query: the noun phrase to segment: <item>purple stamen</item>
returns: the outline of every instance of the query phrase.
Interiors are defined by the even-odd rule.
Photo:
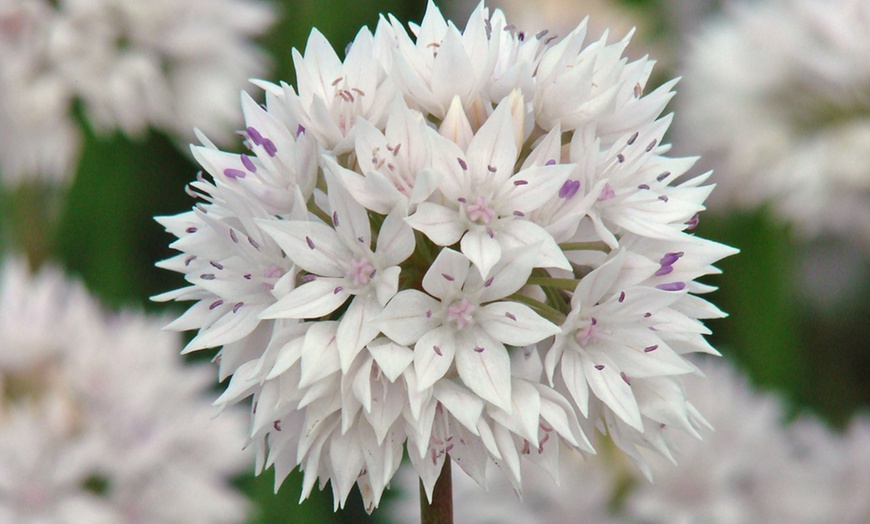
[[[210,273],[206,274],[202,274],[200,278],[203,280],[213,280],[215,279],[215,275]]]
[[[305,127],[301,125],[298,125],[296,135],[297,138],[303,133],[306,131]]]
[[[630,386],[631,384],[630,380],[626,374],[624,373],[626,372],[620,372],[620,375],[626,384]]]
[[[621,292],[620,293],[620,297],[619,295],[618,302],[620,303],[624,302],[626,296],[624,291],[623,291]]]
[[[246,174],[245,172],[238,169],[232,168],[226,168],[223,172],[225,176],[232,179],[245,178]]]
[[[653,139],[650,144],[646,147],[645,151],[650,153],[657,144],[657,139]]]
[[[233,313],[237,313],[238,311],[244,304],[243,302],[237,302],[233,307],[232,311]]]
[[[549,159],[545,164],[545,166],[555,165],[556,164],[556,160],[554,159]]]
[[[246,128],[247,134],[251,141],[256,145],[261,145],[263,142],[263,138],[261,134],[253,127]]]
[[[494,173],[498,170],[497,169],[495,166],[489,165],[488,164],[487,169],[488,171]]]
[[[301,277],[300,278],[300,282],[305,283],[316,280],[317,276],[312,274],[307,274]]]
[[[343,287],[342,286],[338,286],[334,289],[333,293],[337,295],[339,293],[343,291]]]
[[[514,321],[517,321],[516,316],[509,312],[505,312],[505,316],[510,319]]]
[[[241,154],[240,157],[241,162],[248,171],[255,173],[257,169],[251,159],[246,154]]]
[[[281,431],[281,422],[280,420],[276,420],[273,422],[273,426],[276,431]]]
[[[435,345],[433,345],[433,349],[438,356],[443,356],[442,352],[439,346]]]
[[[474,351],[478,353],[482,353],[485,349],[486,348],[478,346],[474,348]]]
[[[520,186],[527,185],[529,181],[525,180],[516,180],[512,183],[516,186]]]
[[[664,276],[671,273],[674,269],[673,266],[667,265],[663,265],[655,272],[655,276]]]
[[[197,232],[197,228],[195,227],[189,227],[186,229],[186,233],[191,234]]]
[[[315,245],[313,241],[310,237],[306,236],[306,242],[308,246],[311,250],[314,250],[315,249]]]
[[[236,235],[234,229],[229,229],[229,234],[231,239],[234,243],[238,243],[238,240]]]
[[[223,270],[224,268],[224,266],[219,263],[214,261],[210,261],[209,264],[219,270]]]
[[[687,225],[687,230],[693,230],[699,225],[700,219],[698,214],[696,214],[686,223]]]
[[[492,284],[494,280],[494,277],[491,277],[485,281],[484,286],[485,287],[490,287]]]
[[[213,310],[218,307],[222,305],[225,302],[222,300],[218,300],[214,302],[209,306],[209,310]]]
[[[276,156],[277,152],[277,148],[273,142],[267,138],[263,138],[263,144],[264,149],[270,157]]]
[[[605,366],[600,364],[598,365],[594,365],[595,369],[600,371],[604,369],[605,367]]]
[[[513,211],[513,215],[516,216],[520,217],[524,217],[525,215],[524,213],[518,210],[514,210],[516,211]]]
[[[252,280],[252,274],[248,273],[243,275],[243,278],[247,280]]]
[[[621,154],[617,154],[617,159],[618,163],[622,163],[625,161],[625,157],[624,155],[620,153]]]
[[[432,314],[432,312],[431,310],[427,310],[425,314],[426,318],[431,318]]]
[[[663,266],[672,265],[684,255],[684,252],[669,252],[664,255],[660,260],[660,264]]]
[[[576,194],[579,189],[581,185],[579,180],[566,180],[563,184],[559,191],[558,196],[559,198],[568,199],[572,198]]]
[[[448,274],[444,273],[442,273],[442,277],[447,280],[452,282],[453,281],[456,279],[452,276]]]
[[[335,211],[332,216],[333,223],[335,227],[339,227],[339,220],[338,216],[337,211]]]
[[[642,184],[638,186],[638,189],[643,190],[649,190],[650,188],[650,186],[646,184]]]
[[[686,282],[672,282],[668,283],[657,285],[656,288],[664,291],[680,291],[686,288]]]
[[[666,171],[657,176],[656,181],[661,182],[667,178],[671,175],[671,171]]]
[[[654,351],[658,348],[658,345],[652,345],[645,348],[644,347],[644,352],[647,353]]]
[[[251,237],[249,236],[247,237],[249,244],[250,242],[251,246],[258,250],[260,249],[260,245]]]
[[[669,199],[668,196],[664,195],[662,195],[658,197],[658,201],[659,200],[663,202],[667,203]]]
[[[486,230],[486,232],[490,238],[494,238],[494,232],[490,227],[486,227],[485,232]]]
[[[186,266],[189,266],[191,262],[197,258],[197,256],[195,255],[191,255],[187,256],[184,262],[185,267]]]
[[[461,158],[457,158],[457,160],[460,166],[463,170],[467,170],[467,165],[466,161]]]
[[[627,145],[631,145],[635,142],[639,135],[638,131],[637,133],[636,131],[630,138],[627,142]]]

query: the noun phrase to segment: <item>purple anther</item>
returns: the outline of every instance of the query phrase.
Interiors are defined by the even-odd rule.
[[[277,152],[277,148],[273,142],[267,138],[263,138],[263,144],[264,149],[270,157],[276,156]]]
[[[237,313],[240,308],[244,305],[244,302],[239,302],[233,305],[232,311],[233,313]]]
[[[190,255],[186,257],[184,263],[185,266],[189,266],[192,261],[193,261],[198,257],[195,255]]]
[[[660,260],[660,264],[663,266],[667,266],[672,265],[684,255],[684,252],[669,252],[664,255]]]
[[[435,345],[433,345],[433,349],[438,356],[443,356],[442,352],[439,346]]]
[[[189,227],[185,230],[187,234],[192,234],[198,231],[196,227]]]
[[[375,269],[373,269],[369,275],[369,279],[371,279],[375,278],[376,274],[377,274],[377,270]]]
[[[555,159],[549,159],[545,164],[545,166],[555,165],[557,163]]]
[[[485,349],[486,348],[478,346],[474,348],[474,351],[478,353],[482,353]]]
[[[241,162],[248,171],[255,173],[257,169],[250,157],[244,154],[241,154],[240,157]]]
[[[362,244],[363,244],[365,243],[365,239],[361,236],[359,237],[357,237],[357,241]]]
[[[463,197],[460,197],[456,200],[461,203],[467,203],[467,199]]]
[[[625,161],[625,157],[624,155],[620,153],[621,154],[617,154],[617,160],[619,163],[623,163]]]
[[[671,171],[665,171],[656,177],[657,182],[661,182],[667,178],[671,175]]]
[[[590,320],[592,326],[598,325],[597,324],[597,319],[594,317],[593,316]]]
[[[549,33],[549,30],[546,29],[541,31],[535,35],[535,38],[539,40],[541,39]]]
[[[649,353],[656,350],[659,346],[657,345],[650,345],[652,346],[645,347],[644,350],[645,353]]]
[[[210,261],[209,264],[219,270],[223,270],[224,268],[225,267],[221,264],[215,261]]]
[[[222,300],[218,300],[214,302],[209,306],[209,310],[213,310],[218,307],[222,305],[225,302]]]
[[[466,161],[461,158],[457,158],[457,160],[460,166],[463,170],[467,170],[467,165]]]
[[[333,225],[336,227],[340,226],[339,225],[339,220],[337,211],[334,211],[332,217]]]
[[[312,250],[316,249],[315,248],[315,245],[312,239],[308,236],[305,237],[308,247]]]
[[[234,243],[238,243],[238,241],[237,237],[235,233],[235,230],[231,228],[230,230],[229,228],[229,234],[231,239]]]
[[[638,186],[639,191],[640,190],[649,190],[650,188],[650,186],[646,184],[642,184]]]
[[[620,303],[624,302],[626,296],[624,291],[621,291],[618,300],[619,304]]]
[[[490,238],[494,238],[494,232],[490,227],[486,227],[485,230],[486,232]]]
[[[306,131],[305,127],[301,125],[298,125],[296,133],[296,136],[297,138]]]
[[[655,273],[654,275],[658,277],[660,276],[664,276],[671,273],[674,269],[672,265],[662,265]]]
[[[686,282],[672,282],[668,283],[657,285],[656,288],[664,291],[680,291],[686,288]]]
[[[510,319],[514,321],[518,320],[517,319],[515,315],[509,312],[505,312],[505,316]]]
[[[259,250],[260,248],[260,246],[252,237],[248,236],[247,238],[250,245],[256,249]]]
[[[646,148],[645,151],[650,153],[657,144],[657,139],[653,139],[650,143]]]
[[[492,173],[495,173],[497,170],[496,166],[488,165],[487,168],[488,171]]]
[[[299,278],[300,282],[305,283],[310,282],[316,280],[317,276],[312,274],[307,274]]]
[[[524,213],[518,210],[514,210],[516,211],[513,211],[513,215],[519,217],[524,217],[525,215]]]
[[[232,179],[245,178],[246,174],[244,171],[238,169],[232,168],[226,168],[223,172],[225,176]]]
[[[494,277],[491,277],[485,281],[484,286],[485,287],[490,287],[492,284],[494,280]]]
[[[700,219],[698,214],[696,214],[686,223],[687,227],[686,229],[689,230],[693,230],[699,225]]]
[[[631,384],[630,380],[626,374],[624,373],[626,372],[620,372],[620,375],[626,384],[630,386]]]
[[[276,420],[273,422],[273,426],[276,431],[281,431],[281,422],[280,420]]]
[[[215,279],[215,275],[210,273],[206,273],[208,274],[203,274],[199,277],[203,280],[213,280]]]
[[[248,136],[253,144],[257,145],[261,145],[263,142],[263,138],[259,131],[253,127],[248,126],[246,130]]]
[[[343,291],[343,287],[342,286],[338,286],[334,289],[333,293],[336,295]]]
[[[638,131],[637,133],[636,131],[630,138],[627,142],[627,145],[631,145],[635,142],[639,135]]]
[[[527,185],[529,181],[520,179],[521,180],[516,180],[512,183],[516,186],[520,186]]]
[[[400,143],[396,145],[392,152],[394,156],[398,155],[398,153],[400,149],[402,144]]]
[[[644,314],[644,318],[648,318],[652,316],[652,313],[651,312],[647,312]]]
[[[667,195],[660,195],[657,199],[661,201],[667,203],[669,199]]]
[[[426,318],[431,318],[432,314],[432,312],[431,310],[427,310],[425,314]]]
[[[600,364],[598,365],[594,365],[595,369],[600,371],[604,369],[605,367],[605,366]]]
[[[252,280],[252,274],[248,273],[243,275],[243,278],[247,280]]]
[[[444,273],[442,273],[442,277],[447,280],[452,282],[456,279],[454,277],[448,274]]]

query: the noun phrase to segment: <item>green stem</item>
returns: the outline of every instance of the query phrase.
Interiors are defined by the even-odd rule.
[[[419,486],[420,492],[421,524],[453,524],[453,518],[452,482],[451,473],[451,459],[447,455],[440,474],[434,487],[432,501],[431,505],[428,501],[422,481]]]
[[[605,243],[596,241],[597,242],[573,242],[558,244],[562,251],[582,251],[591,250],[596,251],[609,252],[610,248]]]
[[[518,294],[514,294],[507,297],[507,299],[526,304],[536,310],[540,315],[557,324],[564,322],[566,315],[551,306],[539,301],[523,295]]]
[[[526,284],[574,292],[579,282],[579,280],[567,278],[559,278],[536,276],[530,276]]]
[[[332,218],[324,211],[316,205],[313,197],[308,201],[307,206],[308,210],[322,220],[327,224],[332,224]]]

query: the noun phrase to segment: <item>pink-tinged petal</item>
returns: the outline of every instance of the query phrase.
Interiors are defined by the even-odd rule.
[[[506,97],[498,106],[475,135],[468,147],[468,165],[471,176],[475,178],[478,184],[486,184],[482,187],[492,187],[505,183],[514,172],[514,165],[517,159],[517,147],[515,139],[514,125],[510,109],[510,97]]]
[[[299,388],[304,388],[332,374],[340,371],[340,361],[336,341],[336,334],[339,322],[331,321],[312,323],[306,334],[302,349],[301,362],[301,374]]]
[[[404,261],[413,253],[415,246],[415,240],[413,230],[405,221],[406,213],[400,204],[394,208],[387,216],[382,225],[378,235],[376,253],[384,266],[394,266]]]
[[[585,374],[584,373],[582,360],[579,354],[574,351],[569,350],[564,352],[560,361],[562,378],[565,382],[566,386],[574,401],[579,408],[584,417],[588,417],[588,409],[589,389]]]
[[[314,319],[330,314],[342,305],[350,295],[344,287],[344,279],[332,278],[318,278],[297,288],[261,313],[260,318]]]
[[[374,317],[380,312],[380,308],[374,296],[370,295],[355,296],[346,311],[339,320],[339,326],[337,332],[337,344],[341,362],[342,373],[347,373],[351,364],[360,350],[377,336],[379,331],[373,321]]]
[[[492,301],[515,293],[525,285],[530,275],[535,262],[538,257],[539,245],[515,248],[503,252],[500,262],[492,269],[490,276],[484,280],[484,287],[480,296],[480,303]]]
[[[407,345],[415,343],[421,336],[435,328],[441,323],[440,313],[441,303],[422,292],[415,290],[404,290],[396,295],[376,318],[374,322],[376,327],[392,340],[400,344]]]
[[[415,354],[414,367],[418,381],[417,388],[421,390],[429,388],[446,374],[453,363],[457,348],[456,336],[452,329],[445,326],[441,326],[423,335],[416,343],[414,349]]]
[[[437,245],[446,246],[456,243],[468,228],[461,222],[457,211],[440,205],[428,202],[419,203],[416,213],[405,220],[411,227],[423,233]]]
[[[515,219],[506,222],[499,232],[499,240],[504,247],[511,248],[522,246],[533,246],[540,243],[539,253],[534,265],[536,267],[548,267],[571,270],[571,266],[565,255],[556,243],[555,239],[541,226],[524,219]]]
[[[481,326],[488,335],[505,344],[515,346],[524,346],[538,342],[561,331],[559,327],[535,313],[531,308],[521,303],[504,301],[492,303],[483,307],[483,312],[477,316]]]
[[[364,207],[356,201],[338,179],[333,176],[329,171],[325,171],[325,176],[328,188],[328,198],[331,216],[335,230],[343,239],[346,245],[361,245],[367,248],[371,245],[371,230],[367,213]]]
[[[504,216],[513,214],[517,210],[527,215],[538,209],[558,194],[560,189],[574,168],[574,164],[559,164],[548,166],[536,166],[520,171],[507,182],[501,186],[499,194],[493,199],[499,203],[499,214]]]
[[[474,394],[464,387],[451,380],[442,380],[437,382],[433,388],[433,394],[436,399],[443,404],[447,411],[474,434],[478,435],[477,425],[483,411],[484,405],[484,401],[478,396]]]
[[[510,358],[504,345],[481,331],[462,335],[455,356],[457,372],[465,384],[474,392],[484,399],[510,414],[512,413],[511,392]]]
[[[338,235],[332,228],[320,223],[304,221],[290,221],[256,220],[258,226],[271,236],[289,258],[306,271],[319,276],[332,277],[342,277],[345,273],[344,264],[354,256],[341,241]]]
[[[462,252],[475,266],[483,279],[487,279],[491,270],[501,259],[502,249],[498,241],[493,237],[483,228],[475,227],[467,232],[461,239],[460,246]]]
[[[627,424],[638,431],[643,431],[643,425],[639,409],[631,387],[622,375],[620,370],[612,360],[602,353],[597,353],[586,357],[582,358],[582,366],[587,381],[592,392],[603,402],[621,419]]]
[[[413,361],[415,352],[406,346],[398,344],[384,337],[380,337],[366,345],[368,350],[386,377],[390,382],[394,382],[405,370]]]
[[[441,250],[422,280],[422,287],[430,294],[441,299],[449,299],[460,292],[463,284],[466,280],[470,266],[468,259],[460,253],[448,248]]]

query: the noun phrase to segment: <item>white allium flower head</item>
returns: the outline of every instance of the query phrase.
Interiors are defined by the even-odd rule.
[[[242,120],[236,103],[238,91],[250,77],[264,73],[267,59],[251,40],[263,34],[274,20],[271,6],[258,0],[188,0],[180,3],[170,0],[92,0],[88,1],[4,0],[0,3],[0,143],[0,174],[4,183],[16,183],[25,176],[64,181],[73,171],[81,140],[73,114],[73,102],[80,101],[89,124],[101,132],[121,131],[128,135],[140,134],[149,127],[158,128],[187,143],[193,136],[191,130],[196,125],[224,144],[233,137],[228,130]]]
[[[160,320],[133,313],[108,316],[78,283],[69,281],[53,267],[31,277],[24,261],[14,258],[3,263],[0,287],[0,453],[4,466],[0,475],[0,522],[242,522],[248,510],[244,498],[228,484],[231,477],[242,472],[249,457],[239,449],[244,433],[244,416],[235,411],[216,419],[208,395],[211,371],[208,365],[185,366],[179,357],[179,338],[160,330]]]
[[[691,234],[710,189],[704,175],[680,181],[696,159],[669,158],[662,138],[672,118],[660,115],[673,94],[673,81],[643,95],[653,61],[622,58],[628,40],[584,42],[584,25],[563,39],[525,35],[481,3],[461,31],[430,2],[422,23],[407,29],[394,17],[382,17],[373,32],[361,29],[342,61],[320,33],[313,30],[304,53],[294,52],[299,86],[256,81],[267,93],[263,108],[243,96],[245,155],[220,152],[202,133],[193,153],[213,181],[201,176],[190,187],[203,201],[190,212],[158,219],[178,239],[172,246],[182,253],[160,265],[184,274],[191,286],[157,298],[196,301],[170,328],[198,331],[187,350],[220,347],[221,377],[233,376],[218,403],[227,406],[252,396],[251,444],[258,450],[258,469],[274,465],[278,485],[297,466],[304,472],[303,498],[319,483],[331,482],[336,507],[342,505],[355,482],[371,512],[398,468],[405,449],[430,498],[444,461],[452,460],[480,484],[494,464],[517,490],[522,486],[522,463],[533,462],[555,477],[567,450],[594,453],[590,435],[599,429],[644,467],[643,448],[670,456],[670,428],[695,434],[703,418],[688,405],[678,377],[696,371],[682,356],[694,352],[714,353],[701,320],[725,315],[699,296],[714,289],[694,279],[719,272],[712,264],[736,251]]]
[[[780,219],[797,225],[800,233],[810,235],[830,230],[870,243],[870,162],[866,153],[870,147],[870,65],[866,59],[870,41],[870,5],[860,0],[829,2],[822,0],[774,0],[730,5],[725,15],[709,22],[696,37],[692,51],[685,63],[685,96],[681,100],[681,143],[707,156],[707,160],[717,167],[717,206],[755,207],[768,202]]]

